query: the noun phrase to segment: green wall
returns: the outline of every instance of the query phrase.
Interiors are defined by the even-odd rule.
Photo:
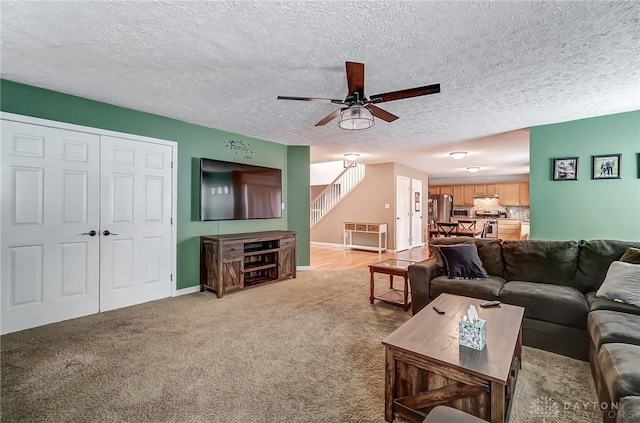
[[[640,111],[630,112],[556,124],[532,127],[530,131],[530,145],[531,239],[561,240],[598,239],[640,240],[640,181],[638,172],[640,147]],[[621,167],[621,179],[591,180],[591,155],[622,154]],[[578,181],[552,181],[552,158],[561,158],[578,157]]]
[[[287,150],[287,166],[288,174],[287,178],[288,196],[290,200],[287,204],[288,208],[287,218],[288,228],[297,232],[297,261],[299,266],[310,266],[310,211],[309,207],[310,203],[310,150],[308,146],[289,146]]]
[[[298,196],[304,191],[308,201],[309,185],[309,147],[293,147],[192,124],[177,120],[124,108],[5,80],[0,80],[0,110],[7,112],[63,122],[174,141],[178,142],[177,209],[177,226],[178,260],[177,288],[199,285],[199,235],[274,230],[297,230],[300,244],[297,253],[298,265],[309,266],[309,201],[299,204]],[[198,192],[199,159],[202,157],[247,163],[283,169],[283,197],[285,204],[282,219],[202,222],[198,221]],[[229,140],[240,142],[249,147],[251,152],[247,153],[229,148]],[[306,214],[307,223],[304,227],[302,216],[293,217],[288,209],[294,202],[297,214]],[[294,167],[296,172],[305,171],[300,177],[290,174],[289,166]]]

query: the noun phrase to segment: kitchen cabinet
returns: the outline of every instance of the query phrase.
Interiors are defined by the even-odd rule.
[[[524,206],[529,206],[530,204],[530,186],[528,182],[524,182],[519,184],[519,205]]]
[[[498,195],[499,191],[498,186],[498,184],[486,184],[485,187],[485,194],[488,195]]]
[[[452,186],[440,186],[439,189],[439,194],[446,194],[453,195],[453,191]]]
[[[464,195],[463,193],[464,189],[462,185],[454,185],[456,186],[452,186],[453,198],[453,205],[456,206],[463,206],[464,204]]]
[[[505,240],[519,240],[521,237],[521,224],[520,220],[510,219],[498,219],[498,238]]]
[[[473,185],[475,195],[497,195],[498,193],[498,185],[496,184],[480,184],[478,185]]]
[[[519,191],[519,183],[507,183],[498,185],[499,204],[503,206],[512,206],[520,204]]]
[[[529,182],[521,182],[519,183],[487,184],[469,184],[461,185],[429,186],[429,194],[448,194],[453,196],[454,206],[466,206],[470,207],[474,206],[474,196],[498,196],[500,206],[530,206],[529,187]]]
[[[474,186],[472,185],[463,185],[463,205],[466,206],[473,206],[474,204]]]

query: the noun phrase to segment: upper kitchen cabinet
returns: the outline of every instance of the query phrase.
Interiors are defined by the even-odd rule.
[[[474,206],[474,186],[472,185],[463,185],[463,205],[468,206]]]
[[[439,195],[440,193],[440,187],[438,186],[429,186],[428,191],[430,196],[431,195]]]
[[[498,195],[498,185],[496,184],[483,184],[479,185],[473,185],[475,195]]]
[[[530,189],[529,184],[528,182],[524,182],[519,184],[519,205],[524,206],[529,206],[530,204]]]
[[[439,189],[439,194],[446,194],[453,195],[453,187],[451,186],[440,186]]]
[[[505,184],[499,184],[498,186],[499,204],[503,206],[509,206],[520,205],[519,188],[520,183],[507,183]]]
[[[470,207],[474,205],[474,185],[452,185],[453,198],[453,202],[454,206],[470,206]]]

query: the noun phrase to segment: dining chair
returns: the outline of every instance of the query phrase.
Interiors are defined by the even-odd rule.
[[[464,230],[475,230],[476,228],[476,221],[474,220],[464,220],[458,219],[459,229]]]
[[[438,236],[445,237],[450,237],[453,235],[457,235],[459,224],[457,223],[450,223],[438,222],[437,225],[438,232]]]

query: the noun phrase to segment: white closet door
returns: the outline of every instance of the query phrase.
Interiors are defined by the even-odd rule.
[[[99,312],[99,201],[99,137],[95,135],[3,120],[1,146],[2,194],[1,217],[1,332],[6,333]],[[87,235],[92,231],[96,231],[94,236]]]
[[[101,136],[101,143],[101,264],[100,307],[102,311],[128,306],[171,296],[171,251],[172,239],[171,222],[172,172],[171,165],[172,147],[163,145],[106,136]]]
[[[411,198],[411,235],[411,247],[423,246],[423,236],[422,213],[422,203],[423,199],[422,190],[422,180],[412,179],[411,182],[412,193]]]
[[[403,176],[397,176],[396,187],[396,241],[395,250],[400,251],[407,250],[410,246],[410,239],[411,235],[410,228],[411,222],[410,207],[411,203],[410,196],[410,179]]]

